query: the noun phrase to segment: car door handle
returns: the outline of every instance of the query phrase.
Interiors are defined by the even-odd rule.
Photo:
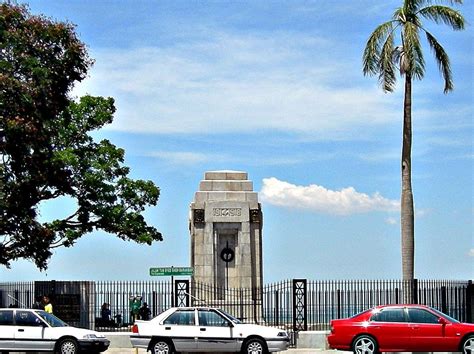
[[[18,329],[18,332],[24,332],[24,329]]]
[[[165,327],[165,330],[171,330],[171,327]]]
[[[206,328],[200,328],[200,331],[206,331]]]

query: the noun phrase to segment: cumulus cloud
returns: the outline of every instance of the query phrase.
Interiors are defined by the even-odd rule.
[[[353,70],[353,61],[343,56],[329,59],[323,55],[328,50],[335,51],[339,44],[325,39],[299,33],[281,32],[270,35],[256,33],[247,35],[216,31],[198,35],[167,46],[153,47],[95,49],[92,55],[96,60],[91,77],[73,91],[78,97],[86,93],[116,98],[117,111],[116,118],[110,128],[118,131],[155,133],[250,132],[265,129],[327,136],[354,136],[354,126],[366,131],[399,119],[395,95],[387,96],[374,83]]]
[[[349,187],[334,191],[318,185],[313,184],[306,186],[299,186],[273,178],[263,179],[263,186],[260,192],[260,196],[263,201],[270,204],[283,207],[305,209],[319,213],[333,214],[338,215],[346,215],[358,213],[365,213],[375,211],[398,211],[400,206],[399,201],[385,198],[378,193],[372,195],[368,195],[364,193],[357,192],[353,187]]]

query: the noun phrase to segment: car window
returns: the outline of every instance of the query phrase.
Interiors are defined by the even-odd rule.
[[[438,317],[435,315],[426,310],[422,309],[412,309],[408,309],[409,322],[416,323],[429,323],[433,324],[434,323],[438,324]]]
[[[163,324],[168,325],[195,325],[194,310],[189,310],[181,311],[183,310],[178,310],[172,314],[166,319],[164,320]]]
[[[1,310],[0,313],[0,326],[8,325],[12,325],[13,323],[13,311],[9,310]]]
[[[65,327],[69,325],[67,324],[52,314],[50,314],[44,311],[38,311],[37,314],[52,327]]]
[[[42,321],[33,313],[29,311],[25,311],[17,310],[16,313],[15,317],[15,321],[17,326],[40,326],[42,325]]]
[[[234,323],[237,324],[241,324],[242,322],[242,321],[236,318],[232,315],[231,315],[228,313],[221,310],[218,311],[223,314]]]
[[[229,325],[229,321],[225,318],[216,312],[215,311],[207,310],[199,310],[198,314],[199,321],[199,325],[202,326],[226,327],[230,326]]]
[[[441,317],[443,317],[449,321],[455,323],[459,323],[461,322],[456,319],[434,308],[431,308],[431,310],[435,312]]]
[[[372,321],[381,322],[406,322],[405,318],[404,309],[402,308],[385,308],[380,311],[373,314],[371,318]]]

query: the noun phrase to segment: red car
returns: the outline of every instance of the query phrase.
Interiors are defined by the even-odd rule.
[[[465,354],[474,354],[474,324],[462,323],[430,307],[421,305],[388,305],[376,307],[346,319],[331,320],[331,332],[327,339],[331,349],[350,350],[358,354],[373,354],[383,352],[401,352],[405,351],[414,352],[461,352]]]

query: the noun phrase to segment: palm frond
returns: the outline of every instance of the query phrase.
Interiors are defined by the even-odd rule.
[[[426,0],[404,0],[404,2],[403,9],[404,9],[406,13],[413,13],[417,12],[421,5],[422,6]]]
[[[393,32],[393,21],[389,21],[378,26],[372,33],[367,41],[363,56],[363,71],[364,75],[374,75],[378,73],[379,64],[381,52],[382,44],[386,40],[387,36]]]
[[[396,9],[392,17],[393,20],[398,22],[400,23],[404,23],[406,20],[406,12],[404,8],[402,7]]]
[[[438,24],[443,23],[450,26],[455,30],[463,30],[465,26],[465,20],[460,12],[449,7],[437,5],[433,5],[420,9],[419,14],[423,17],[433,21]]]
[[[402,75],[408,73],[415,77],[419,79],[423,78],[424,74],[425,64],[422,52],[422,49],[419,36],[418,27],[410,22],[404,24],[402,40],[403,40],[402,47],[402,52],[400,64],[400,71]]]
[[[452,74],[451,70],[449,57],[444,49],[436,39],[436,38],[426,31],[427,40],[435,56],[439,69],[443,76],[445,82],[444,93],[448,93],[448,92],[453,90],[454,87],[452,79]]]
[[[434,3],[447,3],[451,5],[460,4],[462,5],[464,0],[416,0],[418,8],[420,8],[423,6],[430,5]]]
[[[443,0],[441,1],[445,1],[451,4],[452,5],[457,4],[455,3],[459,4],[463,4],[463,1],[465,0]],[[432,0],[428,0],[430,1]]]
[[[385,42],[382,48],[380,55],[379,68],[378,67],[379,77],[379,82],[383,88],[384,92],[393,92],[396,82],[396,78],[394,60],[394,51],[395,53],[394,44],[394,37],[393,33],[390,33]]]

